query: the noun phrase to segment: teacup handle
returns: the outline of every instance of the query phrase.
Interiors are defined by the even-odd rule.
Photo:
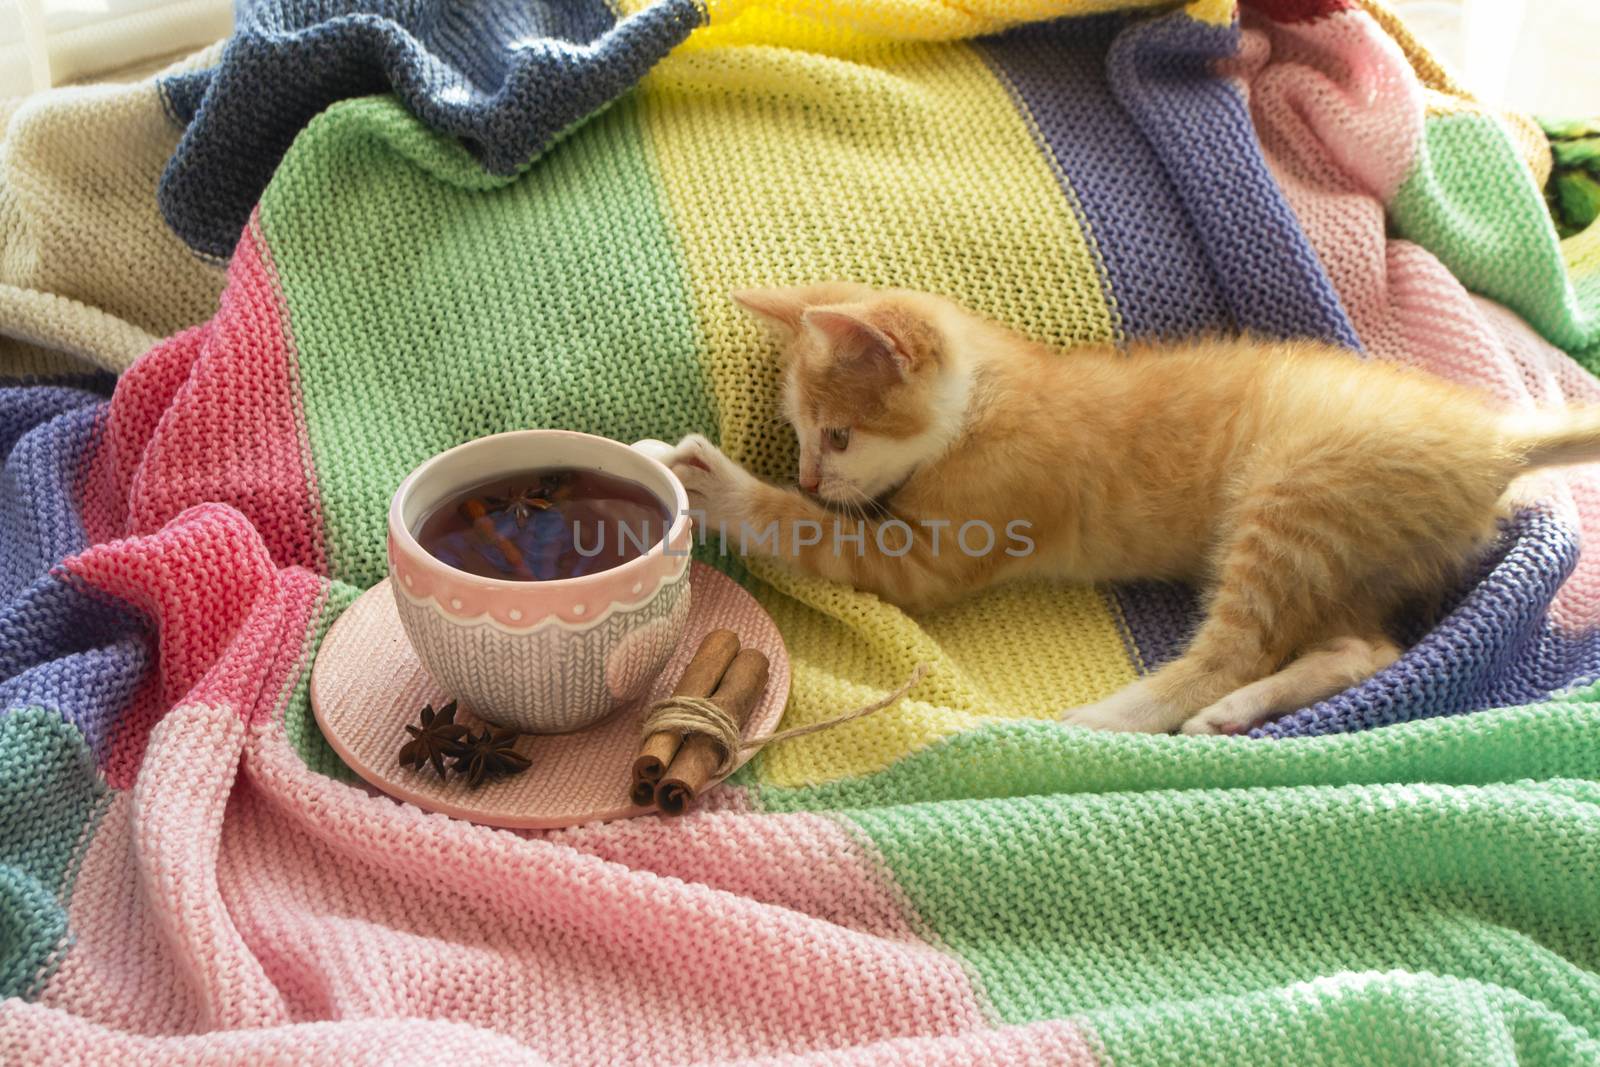
[[[633,443],[629,447],[652,459],[665,463],[667,458],[674,450],[674,446],[660,440],[647,438]]]

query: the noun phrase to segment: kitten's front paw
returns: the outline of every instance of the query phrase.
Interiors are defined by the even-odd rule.
[[[681,440],[664,462],[683,483],[689,496],[690,509],[696,512],[706,531],[713,531],[721,527],[731,531],[748,517],[750,494],[760,483],[702,435],[692,434]]]

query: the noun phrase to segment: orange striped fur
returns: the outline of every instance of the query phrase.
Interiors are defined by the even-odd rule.
[[[1600,459],[1600,420],[1593,411],[1500,415],[1469,390],[1405,368],[1369,362],[1318,342],[1229,338],[1055,352],[935,295],[842,283],[736,294],[783,343],[786,414],[799,435],[801,489],[775,487],[750,475],[701,437],[684,439],[672,461],[711,526],[778,530],[775,542],[743,545],[919,612],[1019,574],[1090,583],[1149,578],[1192,581],[1206,591],[1206,616],[1183,657],[1124,691],[1064,715],[1068,722],[1109,729],[1232,733],[1331,694],[1379,670],[1400,653],[1385,628],[1402,602],[1438,595],[1492,535],[1509,482],[1532,465]],[[983,556],[952,549],[952,531],[976,519],[995,531],[999,545]],[[892,519],[908,525],[915,541],[903,556],[878,551],[874,536]],[[826,535],[834,523],[861,520],[864,552]],[[1025,522],[1032,552],[1007,555],[1004,530]],[[813,522],[826,531],[819,544],[794,534]]]

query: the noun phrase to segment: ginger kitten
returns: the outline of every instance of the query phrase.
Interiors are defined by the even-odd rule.
[[[800,438],[799,490],[757,480],[698,434],[682,440],[669,461],[709,525],[737,549],[777,556],[804,571],[869,591],[914,612],[1023,574],[1089,582],[1163,578],[1197,582],[1207,594],[1205,619],[1181,658],[1098,703],[1065,712],[1066,722],[1115,730],[1234,733],[1336,693],[1384,668],[1400,654],[1384,627],[1403,600],[1438,595],[1492,535],[1502,494],[1516,476],[1534,467],[1600,459],[1600,408],[1502,416],[1465,388],[1317,343],[1214,338],[1183,344],[1053,351],[933,294],[828,282],[807,287],[739,292],[733,298],[775,330],[784,346],[785,412]]]

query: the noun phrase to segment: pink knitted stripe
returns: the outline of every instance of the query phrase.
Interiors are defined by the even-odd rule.
[[[89,851],[69,918],[78,941],[45,990],[42,1002],[70,1013],[32,1022],[66,1029],[60,1040],[183,1062],[206,1053],[192,1041],[153,1047],[94,1027],[141,1034],[180,1034],[302,1020],[344,1020],[355,1044],[376,1039],[358,1020],[407,1016],[474,1021],[483,1031],[454,1030],[464,1049],[526,1050],[525,1062],[678,1062],[864,1046],[918,1062],[982,1062],[992,1038],[977,996],[957,961],[918,939],[897,892],[867,845],[830,820],[815,816],[704,812],[681,821],[642,820],[546,835],[517,835],[433,816],[310,772],[288,742],[280,717],[257,716],[247,729],[234,709],[184,703],[156,728],[135,790],[116,799]],[[205,1047],[254,1050],[253,1038],[217,1033]],[[508,1006],[489,994],[494,989],[525,990],[524,1002]],[[314,1043],[301,1062],[321,1061]]]
[[[397,1063],[477,1063],[508,1067],[537,1067],[566,1061],[547,1057],[512,1038],[461,1022],[395,1019],[311,1023],[165,1039],[119,1033],[41,1006],[9,1001],[0,1010],[0,1044],[12,1051],[18,1065],[73,1063],[157,1062],[175,1067],[230,1067],[243,1062],[262,1067],[297,1067],[304,1064],[336,1064],[342,1067],[375,1067]],[[1021,1065],[1092,1067],[1097,1062],[1089,1043],[1072,1023],[1052,1021],[976,1032],[948,1038],[893,1039],[861,1048],[738,1060],[739,1067],[818,1067],[874,1064],[895,1067],[971,1067]],[[733,1064],[727,1059],[712,1059],[707,1064]]]
[[[405,1063],[484,1064],[499,1067],[543,1067],[553,1062],[510,1038],[463,1023],[400,1019],[384,1019],[280,1025],[269,1028],[217,1032],[181,1037],[159,1037],[126,1032],[113,1026],[76,1017],[63,1010],[12,1000],[0,1005],[0,1046],[7,1050],[7,1063],[22,1067],[67,1064],[160,1064],[166,1067],[300,1067],[311,1064],[339,1067],[382,1067]]]
[[[1012,1067],[1095,1067],[1103,1061],[1097,1056],[1092,1037],[1071,1021],[1053,1020],[974,1031],[951,1037],[895,1039],[823,1055],[789,1055],[739,1061],[739,1067],[813,1067],[824,1063],[830,1067],[860,1067],[886,1065],[893,1067]]]
[[[247,726],[234,709],[186,703],[169,711],[152,732],[135,788],[115,801],[89,848],[68,917],[77,940],[44,992],[42,1001],[111,1026],[138,1031],[188,1032],[269,1025],[288,1021],[280,997],[240,937],[217,890],[217,852],[221,828]]]
[[[156,668],[119,721],[104,771],[112,787],[127,788],[138,772],[150,731],[167,709],[183,701],[225,707],[245,719],[277,711],[285,688],[303,665],[305,636],[320,610],[326,588],[323,580],[300,568],[275,569],[256,530],[236,509],[207,503],[185,511],[157,533],[94,546],[61,564],[66,573],[139,609],[152,620],[158,632]]]
[[[64,1017],[42,1016],[40,1024],[56,1029],[102,1026],[115,1030],[158,1035],[197,1032],[202,1010],[194,987],[183,978],[158,909],[146,897],[146,883],[139,875],[140,857],[133,847],[133,791],[117,791],[86,851],[70,901],[68,923],[75,938],[70,949],[41,992],[39,1003],[65,1012]]]
[[[1364,12],[1344,11],[1305,23],[1284,24],[1246,13],[1239,57],[1231,65],[1247,87],[1253,120],[1269,166],[1326,269],[1365,347],[1378,358],[1404,358],[1403,315],[1392,304],[1389,290],[1391,263],[1385,226],[1385,204],[1404,179],[1414,159],[1422,135],[1422,90],[1402,53]]]
[[[1246,14],[1243,52],[1232,68],[1249,88],[1253,118],[1270,164],[1311,242],[1323,260],[1364,345],[1374,357],[1404,363],[1482,390],[1514,408],[1600,401],[1600,384],[1506,309],[1473,295],[1425,248],[1386,236],[1385,206],[1405,177],[1420,142],[1423,111],[1420,86],[1401,52],[1364,12],[1346,11],[1292,26]],[[1600,535],[1600,508],[1579,505],[1600,504],[1600,476],[1592,466],[1539,475],[1537,496],[1574,527],[1583,527],[1585,543]],[[1552,603],[1551,618],[1561,628],[1580,634],[1600,625],[1600,554],[1585,552]]]
[[[226,503],[241,511],[257,530],[272,559],[280,566],[298,565],[326,573],[320,513],[299,398],[295,357],[280,290],[257,222],[253,219],[237,246],[217,316],[209,323],[163,342],[135,364],[120,381],[85,481],[85,519],[92,542],[158,530],[194,501]]]
[[[842,927],[922,947],[909,916],[913,911],[870,843],[853,834],[848,825],[820,815],[804,813],[755,817],[703,810],[688,821],[694,833],[682,833],[679,823],[654,819],[628,820],[554,832],[547,839],[638,871],[707,885],[716,889],[823,918]],[[948,964],[951,981],[937,988],[966,997],[971,994],[953,961]],[[728,855],[746,857],[740,864],[727,864]],[[937,957],[927,960],[931,967],[941,962]]]
[[[319,1022],[173,1038],[140,1037],[107,1029],[42,1006],[7,1000],[0,1012],[0,1044],[13,1051],[15,1064],[108,1064],[112,1062],[158,1062],[176,1067],[231,1067],[236,1064],[276,1067],[325,1064],[329,1067],[373,1067],[390,1064],[493,1064],[497,1067],[540,1067],[568,1060],[549,1056],[481,1025],[419,1019],[369,1019],[346,1022]],[[858,1048],[745,1059],[707,1058],[707,1064],[738,1064],[742,1067],[851,1067],[875,1063],[891,1067],[1023,1067],[1094,1067],[1094,1052],[1071,1022],[1036,1022],[944,1038],[900,1038]]]
[[[988,1025],[967,978],[951,958],[914,938],[869,854],[838,827],[814,818],[710,814],[649,828],[528,837],[433,816],[308,772],[275,721],[255,726],[245,752],[246,772],[223,830],[218,883],[230,915],[296,1018],[428,1017],[476,1020],[565,1063],[680,1062],[789,1050],[839,1048],[910,1035],[955,1035]],[[509,1011],[489,990],[526,989],[526,1002]],[[698,868],[697,881],[680,880],[678,861]]]
[[[199,1028],[265,1025],[285,1018],[279,995],[239,936],[216,888],[224,809],[238,773],[248,723],[280,713],[286,692],[306,666],[306,638],[323,606],[326,582],[301,568],[273,569],[259,538],[238,512],[216,504],[187,510],[158,534],[97,546],[66,564],[74,575],[142,609],[155,621],[159,632],[159,662],[148,691],[115,740],[106,773],[113,786],[134,788],[115,797],[86,852],[68,914],[76,941],[45,989],[43,1000],[108,1024],[155,1032],[189,1032]]]

